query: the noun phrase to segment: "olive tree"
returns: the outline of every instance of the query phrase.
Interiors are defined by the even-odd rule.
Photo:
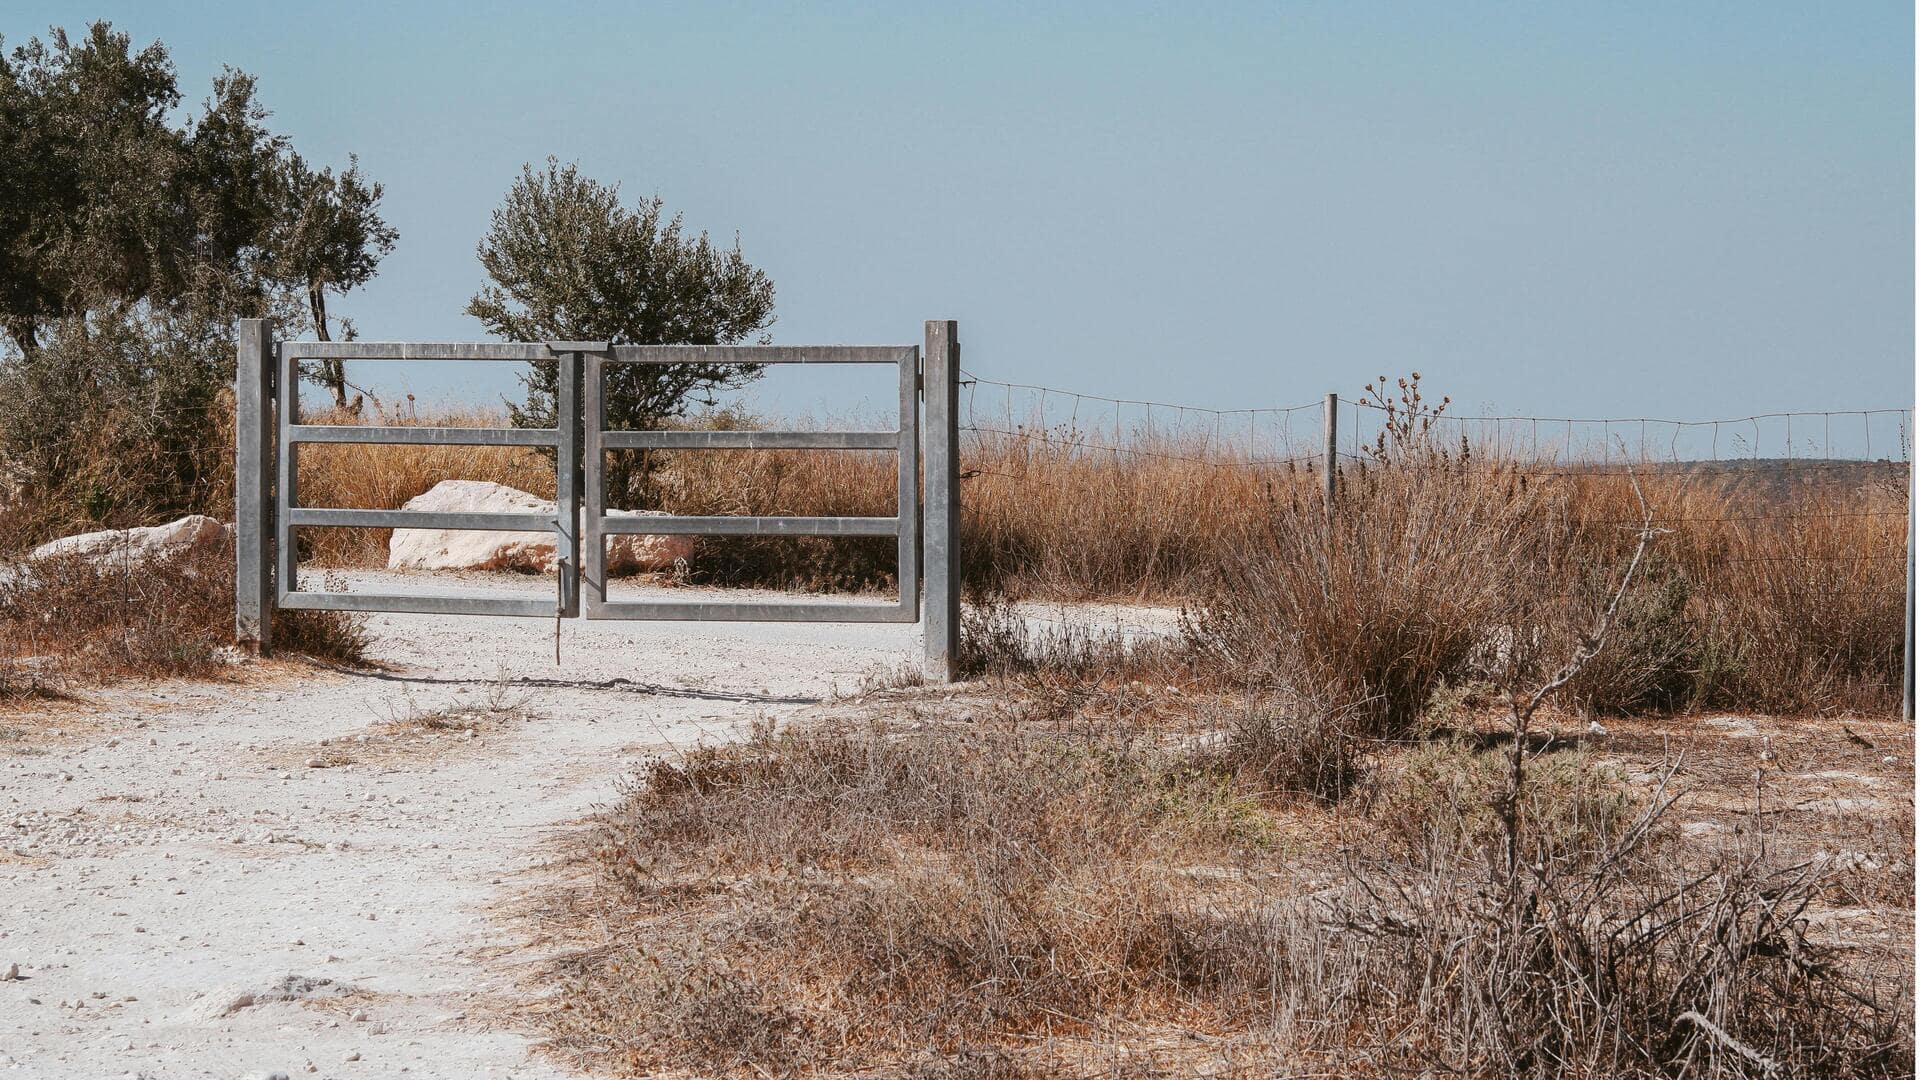
[[[381,191],[352,164],[344,173],[312,168],[270,129],[252,77],[229,67],[213,79],[211,93],[196,112],[175,118],[182,96],[170,55],[159,42],[136,49],[129,36],[97,21],[81,36],[56,29],[0,54],[0,407],[0,480],[22,492],[0,515],[0,544],[94,520],[128,522],[185,511],[221,512],[230,488],[220,458],[227,442],[234,320],[266,315],[296,326],[310,314],[321,337],[327,336],[326,297],[370,279],[395,236],[376,211]]]
[[[397,234],[376,212],[384,189],[361,173],[357,158],[350,156],[348,167],[337,174],[330,168],[313,168],[298,154],[288,154],[281,183],[283,207],[274,224],[268,246],[274,277],[304,292],[307,309],[317,340],[332,341],[327,302],[329,292],[345,293],[373,278],[383,257],[392,250]],[[344,361],[331,359],[319,362],[316,380],[332,394],[336,407],[347,407],[347,382]]]
[[[605,340],[617,344],[735,344],[761,333],[773,323],[774,285],[767,275],[747,262],[736,239],[730,247],[716,246],[705,232],[688,237],[680,215],[666,216],[659,197],[623,205],[617,185],[604,185],[550,158],[542,171],[526,165],[492,218],[477,254],[490,280],[471,300],[466,310],[494,334],[512,340]],[[695,404],[712,404],[717,393],[757,378],[759,369],[739,364],[610,365],[604,392],[607,422],[613,428],[640,429],[683,414]],[[538,362],[525,377],[526,399],[509,410],[517,427],[553,427],[555,422],[557,365]],[[623,456],[608,467],[608,499],[616,506],[632,502],[649,466],[644,456]]]

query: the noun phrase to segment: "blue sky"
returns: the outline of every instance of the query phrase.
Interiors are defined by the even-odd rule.
[[[7,41],[100,17],[170,48],[193,100],[223,62],[256,73],[276,124],[311,158],[339,163],[352,151],[387,189],[385,209],[401,240],[376,281],[340,305],[369,339],[470,339],[481,331],[461,310],[481,280],[474,245],[520,164],[555,154],[636,197],[658,193],[693,226],[732,236],[778,283],[778,342],[913,342],[924,318],[959,318],[967,368],[989,377],[1225,408],[1294,404],[1413,367],[1468,408],[1561,415],[1733,416],[1757,411],[1909,405],[1913,396],[1913,15],[1910,3],[1054,5],[722,5],[331,3],[323,9],[245,2],[53,4],[14,0],[0,19]],[[831,382],[766,391],[770,406],[834,412],[848,387]],[[413,372],[423,398],[498,396],[512,385]]]

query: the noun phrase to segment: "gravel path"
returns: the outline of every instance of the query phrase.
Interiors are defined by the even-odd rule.
[[[781,717],[918,656],[917,627],[567,622],[556,668],[551,621],[410,616],[375,616],[375,657],[389,668],[370,675],[261,664],[236,685],[173,684],[102,691],[40,717],[0,717],[0,1074],[39,1077],[303,1077],[551,1077],[562,1071],[531,1052],[530,1037],[489,1019],[499,1004],[520,995],[532,955],[503,911],[551,853],[550,838],[609,797],[635,760],[648,752],[732,737],[756,717]],[[373,588],[387,575],[358,574],[352,587]]]

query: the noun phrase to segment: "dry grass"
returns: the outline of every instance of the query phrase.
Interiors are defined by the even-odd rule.
[[[1311,471],[1249,462],[1239,452],[1201,440],[1137,432],[1121,454],[1097,448],[1083,433],[1035,424],[969,436],[963,455],[963,576],[974,595],[1130,599],[1214,606],[1217,618],[1262,622],[1284,617],[1304,636],[1298,657],[1242,655],[1237,660],[1327,690],[1372,730],[1400,728],[1440,681],[1461,681],[1466,658],[1499,634],[1593,604],[1630,547],[1639,511],[1626,477],[1543,466],[1498,448],[1475,448],[1471,456],[1391,445],[1344,469],[1339,512],[1329,530]],[[1655,559],[1627,601],[1616,647],[1572,688],[1576,699],[1599,713],[1734,705],[1785,711],[1882,710],[1897,699],[1903,581],[1905,466],[1849,469],[1646,469],[1638,475],[1662,533]],[[717,451],[659,453],[645,501],[675,514],[887,515],[894,512],[894,464],[889,454],[820,451]],[[551,496],[548,460],[528,449],[317,446],[302,451],[303,499],[313,504],[393,508],[444,478],[488,479]],[[702,537],[691,567],[695,582],[808,590],[886,589],[895,582],[894,549],[885,538]],[[383,530],[308,530],[301,541],[321,566],[384,562]],[[393,423],[500,424],[498,415],[381,417]],[[751,419],[728,413],[696,421],[705,427],[751,426]],[[1250,648],[1268,636],[1221,634]]]
[[[126,568],[78,557],[21,561],[0,567],[0,699],[59,695],[69,686],[135,677],[220,675],[233,662],[233,553],[230,546],[202,549]],[[283,651],[350,663],[359,662],[366,644],[362,617],[332,612],[282,612],[276,619],[277,646]]]
[[[1236,451],[1201,440],[1138,433],[1116,454],[1070,429],[1009,425],[1014,434],[976,433],[964,448],[962,568],[972,594],[1175,601],[1203,610],[1237,665],[1287,683],[1302,700],[1292,711],[1330,716],[1374,734],[1401,731],[1438,684],[1471,682],[1488,646],[1537,645],[1526,627],[1562,623],[1565,610],[1591,608],[1630,544],[1639,509],[1623,476],[1544,468],[1515,455],[1479,448],[1469,460],[1392,446],[1343,472],[1339,513],[1326,523],[1315,477],[1303,469],[1249,463]],[[1662,533],[1654,558],[1626,602],[1615,645],[1570,688],[1575,701],[1601,714],[1723,706],[1820,713],[1887,710],[1898,696],[1906,491],[1904,466],[1850,469],[1648,470],[1639,477]],[[660,454],[646,497],[651,506],[680,514],[888,515],[894,511],[893,462],[888,454],[818,451],[715,451]],[[391,509],[447,478],[487,479],[551,497],[551,461],[528,448],[307,445],[298,466],[306,504]],[[692,579],[713,584],[820,590],[888,589],[896,580],[892,542],[875,538],[703,537],[692,561]],[[386,530],[313,528],[300,533],[303,556],[320,567],[383,564]],[[480,412],[368,416],[364,422],[494,427],[502,416]],[[718,428],[752,423],[726,413],[698,421]],[[362,423],[331,413],[310,420]]]
[[[560,1051],[631,1076],[676,1069],[702,1075],[1133,1076],[1451,1073],[1512,1076],[1755,1076],[1754,1053],[1786,1075],[1911,1075],[1911,846],[1880,854],[1873,868],[1791,842],[1770,790],[1730,818],[1744,829],[1704,843],[1676,830],[1675,789],[1707,780],[1658,756],[1611,762],[1577,748],[1541,751],[1523,807],[1528,875],[1518,885],[1496,873],[1503,753],[1465,741],[1380,749],[1366,799],[1336,807],[1271,791],[1218,747],[1165,729],[1136,691],[1133,708],[1093,723],[1088,710],[1037,699],[1016,709],[841,719],[649,765],[584,846],[595,885],[570,901],[592,944],[560,965],[561,1001],[546,1014]],[[1831,932],[1835,897],[1881,878],[1887,902],[1870,922],[1894,936]]]

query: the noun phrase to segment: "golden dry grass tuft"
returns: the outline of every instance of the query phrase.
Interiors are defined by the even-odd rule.
[[[126,567],[79,557],[22,560],[0,566],[0,699],[58,696],[72,686],[137,677],[179,676],[218,677],[232,662],[234,555],[230,546],[213,546]],[[276,621],[277,644],[282,651],[346,663],[359,663],[367,644],[363,617],[337,612],[281,612]]]

